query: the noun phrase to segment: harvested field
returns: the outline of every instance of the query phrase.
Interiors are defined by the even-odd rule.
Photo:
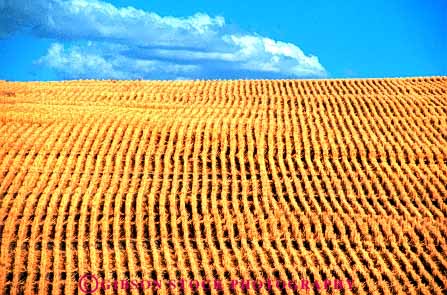
[[[86,287],[79,283],[84,274],[92,274],[107,285],[96,284],[95,294],[246,294],[446,294],[447,284],[447,77],[392,79],[308,80],[172,81],[79,81],[55,82],[0,82],[0,233],[1,241],[0,294],[83,294]],[[182,288],[178,282],[181,278],[192,280],[220,280],[223,288],[195,288],[194,283]],[[127,288],[121,280],[160,280],[161,286]],[[265,282],[260,289],[251,283],[249,291],[243,290],[246,279]],[[268,289],[267,278],[274,282]],[[174,288],[166,283],[175,280]]]

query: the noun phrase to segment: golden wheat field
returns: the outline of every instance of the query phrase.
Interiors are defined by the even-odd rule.
[[[0,293],[9,294],[287,294],[446,294],[447,285],[447,77],[297,80],[173,81],[114,81],[0,82]]]

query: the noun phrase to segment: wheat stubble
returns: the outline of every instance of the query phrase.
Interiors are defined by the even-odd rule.
[[[332,292],[343,294],[443,294],[447,287],[447,77],[424,77],[393,79],[189,81],[77,81],[55,82],[0,82],[0,294],[79,294],[78,278],[87,272],[108,279],[176,280],[181,279],[256,279],[299,280],[352,279],[353,289]],[[193,294],[193,290],[148,289],[145,294]],[[296,294],[293,289],[249,290],[248,294]],[[223,283],[220,294],[240,293]],[[311,289],[309,295],[327,292]],[[131,290],[126,293],[141,294],[142,290]],[[209,294],[207,290],[199,289],[198,294]]]

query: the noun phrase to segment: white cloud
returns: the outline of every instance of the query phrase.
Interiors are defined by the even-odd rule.
[[[80,47],[76,46],[66,50],[62,44],[58,43],[53,43],[50,47],[47,54],[38,60],[37,63],[44,64],[58,72],[61,76],[69,78],[92,78],[89,73],[94,73],[95,77],[99,79],[105,78],[122,79],[130,78],[126,73],[116,70],[113,64],[105,59],[101,56],[93,53],[88,53]]]
[[[229,33],[224,18],[220,16],[212,17],[200,12],[188,17],[161,16],[155,13],[142,10],[131,7],[119,8],[109,3],[96,0],[51,0],[47,1],[39,0],[0,0],[0,37],[22,28],[27,28],[37,36],[55,39],[56,43],[49,48],[47,54],[37,62],[51,68],[67,78],[116,78],[120,79],[147,78],[174,79],[179,77],[186,78],[220,78],[293,77],[324,77],[326,72],[316,56],[307,55],[296,45],[252,34]]]
[[[296,76],[304,76],[308,75],[321,76],[325,76],[325,70],[319,62],[317,57],[313,56],[306,56],[299,47],[293,44],[279,41],[275,41],[269,38],[248,35],[240,36],[230,35],[232,36],[225,36],[226,41],[240,47],[236,52],[244,68],[255,71],[256,70],[268,72],[287,73]]]
[[[53,43],[50,47],[46,55],[40,58],[36,63],[45,65],[53,69],[62,77],[68,79],[140,79],[144,78],[157,79],[170,79],[185,74],[191,74],[199,68],[193,65],[181,65],[165,61],[133,59],[123,56],[115,55],[115,52],[123,48],[122,46],[94,43],[90,41],[87,45],[81,46],[76,45],[67,48],[63,45],[59,43]]]
[[[164,45],[169,46],[175,43],[185,46],[195,45],[199,46],[211,38],[218,38],[218,30],[225,25],[224,19],[219,16],[213,18],[200,12],[188,17],[180,18],[168,16],[164,17],[152,12],[148,12],[130,7],[118,8],[109,3],[95,0],[73,0],[69,1],[57,0],[31,0],[0,0],[3,19],[12,14],[24,18],[32,26],[35,33],[42,36],[71,39],[113,40],[135,45]],[[10,22],[17,23],[18,19],[10,18]],[[24,21],[17,25],[24,25]]]

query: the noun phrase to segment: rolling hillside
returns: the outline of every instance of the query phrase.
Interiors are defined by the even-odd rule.
[[[0,82],[0,294],[83,294],[87,288],[79,281],[86,273],[108,283],[102,285],[90,277],[94,294],[184,294],[243,294],[246,281],[254,279],[247,294],[391,294],[446,294],[447,284],[447,76],[391,79],[190,81],[77,81],[55,82]],[[182,289],[178,282],[181,278],[201,281],[205,279],[222,281],[221,288],[206,289],[189,283]],[[161,281],[146,288],[131,288],[120,281],[143,279]],[[165,282],[177,279],[175,288]],[[266,279],[273,281],[269,290]]]

